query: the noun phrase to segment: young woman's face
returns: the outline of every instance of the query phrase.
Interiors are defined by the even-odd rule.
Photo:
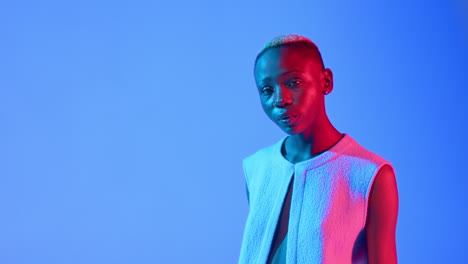
[[[284,131],[291,135],[302,133],[313,130],[316,125],[322,120],[321,115],[325,115],[324,102],[324,81],[331,81],[326,79],[327,71],[322,69],[322,66],[314,59],[292,48],[285,47],[281,48],[272,48],[266,51],[258,60],[254,70],[255,80],[259,93],[262,107],[268,117]]]

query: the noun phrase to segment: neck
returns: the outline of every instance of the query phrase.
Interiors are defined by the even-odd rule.
[[[322,153],[329,149],[333,146],[342,138],[343,134],[338,131],[331,123],[326,115],[325,115],[323,120],[319,121],[316,126],[309,129],[299,134],[288,136],[284,144],[282,151],[284,156],[289,160],[294,163],[309,159]]]

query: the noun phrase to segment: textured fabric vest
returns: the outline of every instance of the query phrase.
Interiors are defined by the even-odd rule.
[[[308,160],[293,164],[282,156],[281,151],[282,144],[288,136],[284,137],[275,144],[262,149],[243,159],[243,165],[250,210],[246,221],[239,259],[239,263],[262,264],[266,263],[290,179],[294,174],[293,189],[289,220],[286,259],[286,264],[326,264],[367,263],[367,246],[365,226],[369,194],[374,179],[378,171],[384,164],[393,165],[376,154],[365,149],[346,133],[339,142],[326,151]]]

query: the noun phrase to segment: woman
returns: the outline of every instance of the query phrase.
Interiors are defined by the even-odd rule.
[[[325,68],[318,47],[308,38],[297,35],[289,35],[276,38],[269,42],[256,57],[254,68],[254,75],[263,109],[269,118],[288,135],[269,147],[264,148],[247,157],[243,161],[247,192],[250,209],[247,219],[238,263],[320,263],[331,264],[358,263],[397,263],[395,236],[398,208],[398,194],[393,165],[378,155],[369,151],[360,145],[348,134],[339,132],[331,123],[326,114],[324,97],[333,90],[333,77],[331,69]]]

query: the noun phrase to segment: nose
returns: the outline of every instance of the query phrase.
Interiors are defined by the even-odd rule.
[[[288,89],[278,88],[275,93],[275,99],[273,104],[274,106],[279,108],[283,108],[290,105],[292,103],[292,99],[289,92],[286,90]]]

